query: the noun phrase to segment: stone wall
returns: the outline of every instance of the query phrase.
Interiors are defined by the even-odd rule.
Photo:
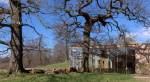
[[[140,45],[140,47],[139,45],[137,49],[136,47],[135,61],[135,72],[138,74],[143,74],[150,75],[150,45]]]

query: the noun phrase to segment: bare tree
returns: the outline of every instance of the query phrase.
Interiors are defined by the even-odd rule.
[[[55,45],[54,50],[54,57],[52,57],[56,60],[58,61],[56,62],[60,62],[65,61],[66,58],[65,45],[60,42],[59,42]]]
[[[69,59],[68,48],[69,45],[74,42],[81,41],[80,37],[80,33],[74,28],[76,27],[71,27],[71,24],[66,23],[69,21],[61,20],[62,21],[54,24],[52,29],[54,33],[58,43],[60,42],[65,44],[66,55],[67,61]]]
[[[144,1],[142,0],[136,0],[132,1],[126,0],[100,0],[102,1],[96,0],[63,0],[65,1],[60,3],[64,3],[64,6],[62,6],[58,9],[62,10],[63,9],[66,14],[71,18],[72,18],[77,25],[78,23],[78,26],[82,27],[84,31],[83,32],[83,52],[84,56],[83,61],[83,70],[88,72],[89,70],[90,72],[89,63],[89,59],[90,49],[89,51],[90,43],[90,38],[91,34],[90,34],[94,24],[96,23],[99,24],[100,27],[109,27],[107,26],[114,28],[114,27],[121,31],[121,26],[120,28],[119,21],[115,18],[118,18],[120,15],[125,17],[129,20],[138,21],[136,22],[142,23],[145,25],[147,25],[149,23],[147,10],[146,9],[144,5]],[[82,24],[80,20],[77,19],[80,17],[84,18],[84,24]],[[58,3],[61,1],[55,1]]]
[[[22,38],[23,40],[22,35],[22,17],[21,19],[22,15],[21,8],[21,4],[20,0],[10,0],[11,14],[12,23],[11,32],[11,41],[10,43],[12,55],[11,57],[10,68],[10,73],[14,72],[15,71],[24,72],[25,70],[23,66],[22,57],[23,59],[23,45]]]
[[[25,42],[23,49],[24,49],[24,58],[23,59],[25,60],[23,60],[26,67],[33,67],[39,65],[41,65],[49,63],[49,58],[48,60],[49,56],[48,54],[50,54],[48,51],[51,49],[45,48],[45,45],[42,37],[39,37],[30,41]]]
[[[11,55],[10,66],[9,73],[20,72],[29,72],[25,70],[23,66],[23,43],[22,30],[23,26],[25,26],[33,28],[34,30],[36,29],[32,26],[28,24],[24,24],[22,21],[22,14],[25,13],[25,14],[36,13],[40,12],[37,5],[34,3],[36,2],[34,2],[30,0],[30,2],[28,2],[28,0],[23,3],[22,2],[24,1],[20,0],[9,0],[9,4],[6,4],[10,7],[6,8],[0,8],[1,9],[1,13],[0,15],[4,15],[5,16],[0,18],[2,19],[0,22],[0,28],[7,27],[9,27],[11,31],[11,39],[10,43],[0,40],[1,44],[7,45],[11,51]],[[34,6],[36,5],[36,7]]]

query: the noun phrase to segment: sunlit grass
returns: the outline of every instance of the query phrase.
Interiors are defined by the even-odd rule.
[[[41,66],[41,68],[65,68],[69,67],[69,65],[68,61],[65,61],[65,62],[53,64],[45,65],[46,66]]]
[[[0,82],[140,82],[142,81],[138,81],[133,78],[132,75],[116,74],[107,74],[91,73],[72,73],[68,74],[57,74],[59,75],[55,74],[34,74],[36,75],[32,74],[34,75],[30,74],[24,74],[12,75],[8,77],[1,78]]]
[[[129,74],[125,75],[127,74],[110,73],[101,74],[99,73],[78,73],[62,74],[17,74],[9,75],[5,72],[7,71],[0,71],[0,80],[1,78],[0,82],[141,82],[143,81],[139,81],[133,78],[133,75]],[[41,66],[41,68],[65,68],[69,66],[68,62],[63,62],[65,63],[52,64],[44,66]]]

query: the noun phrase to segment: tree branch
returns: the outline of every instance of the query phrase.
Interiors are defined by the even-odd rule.
[[[2,40],[0,40],[0,44],[7,45],[5,46],[9,46],[9,43],[6,42]]]
[[[37,35],[41,36],[41,35],[36,29],[34,26],[27,24],[22,24],[22,26],[26,26],[32,28],[35,32]]]
[[[5,24],[0,22],[0,28],[7,27],[12,27],[11,24]]]
[[[87,3],[80,7],[78,11],[79,15],[80,16],[82,16],[87,20],[91,19],[90,18],[89,14],[85,12],[82,11],[82,9],[83,9],[91,4],[93,0],[88,0]]]
[[[0,55],[6,55],[11,48],[8,48],[5,50],[0,51]]]

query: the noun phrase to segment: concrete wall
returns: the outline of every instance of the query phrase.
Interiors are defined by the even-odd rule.
[[[82,66],[82,58],[83,60],[82,48],[80,47],[70,47],[69,50],[69,61],[70,67],[77,68],[75,69],[80,70]]]

